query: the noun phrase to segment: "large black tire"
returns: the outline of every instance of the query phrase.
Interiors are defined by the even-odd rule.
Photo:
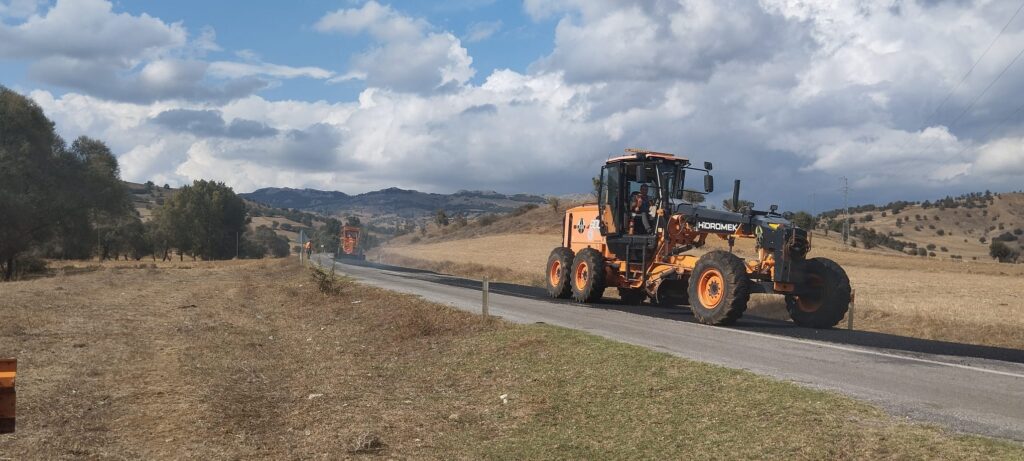
[[[564,247],[557,247],[550,253],[546,267],[546,287],[550,296],[554,298],[566,299],[570,297],[572,293],[570,282],[570,275],[573,262],[575,255],[571,249]]]
[[[710,252],[700,258],[690,278],[688,294],[692,312],[698,322],[711,325],[725,325],[732,324],[742,316],[747,307],[750,295],[750,280],[742,259],[731,253],[719,250]]]
[[[814,258],[806,261],[804,268],[808,280],[808,284],[817,289],[818,293],[811,295],[793,296],[788,294],[785,298],[788,312],[794,323],[803,327],[818,328],[831,328],[840,322],[848,312],[851,295],[851,288],[849,278],[841,266],[828,258]]]
[[[571,276],[572,296],[575,301],[585,303],[592,303],[602,298],[605,287],[605,262],[602,254],[591,248],[586,248],[577,253],[573,262]]]
[[[643,289],[623,288],[618,288],[618,294],[623,304],[632,305],[641,305],[647,297],[646,293]]]

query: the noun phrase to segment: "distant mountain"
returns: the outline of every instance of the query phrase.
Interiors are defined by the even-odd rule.
[[[355,195],[349,195],[342,192],[310,189],[264,188],[251,193],[239,194],[245,199],[279,208],[292,208],[331,215],[355,215],[367,217],[393,217],[414,219],[432,216],[439,208],[449,214],[461,214],[472,217],[484,214],[508,212],[527,204],[543,204],[546,198],[538,195],[522,194],[507,195],[492,191],[459,191],[453,194],[436,194],[396,188],[391,188]]]

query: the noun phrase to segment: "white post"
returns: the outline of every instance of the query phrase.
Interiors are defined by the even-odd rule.
[[[489,280],[485,277],[482,282],[482,314],[485,321],[488,319],[489,313],[488,299],[489,289]]]
[[[850,305],[848,310],[847,319],[847,330],[853,330],[854,315],[855,303],[856,296],[855,295],[855,290],[851,291]]]

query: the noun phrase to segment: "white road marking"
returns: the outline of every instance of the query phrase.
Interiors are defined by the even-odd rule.
[[[918,362],[936,365],[963,369],[1017,378],[1024,379],[1024,374],[1003,371],[973,366],[927,359],[860,348],[844,346],[825,342],[797,338],[793,338],[746,330],[734,329],[729,329],[726,331],[769,338],[777,340],[799,343],[845,351]],[[720,327],[711,326],[698,323],[693,324],[702,327],[719,329]]]
[[[713,328],[725,331],[763,337],[772,339],[828,348],[845,351],[895,359],[904,360],[962,369],[1016,378],[1024,379],[1024,374],[996,370],[974,366],[940,361],[898,354],[889,353],[861,348],[844,346],[825,342],[781,336],[747,330],[733,329],[723,329],[719,327],[702,324],[695,322],[685,324],[709,328]],[[404,274],[382,269],[375,269],[380,273],[393,276],[404,276]],[[445,278],[460,279],[460,277],[451,276],[443,274],[436,274]],[[502,294],[506,296],[522,298],[512,294]],[[427,280],[420,280],[429,283],[434,283]],[[575,306],[585,306],[578,304],[571,304]],[[469,289],[475,289],[468,287],[458,287]]]

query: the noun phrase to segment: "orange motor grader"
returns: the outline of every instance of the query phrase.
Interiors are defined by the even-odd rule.
[[[342,227],[340,237],[340,251],[336,259],[352,259],[365,260],[365,255],[360,244],[360,238],[361,230],[358,226],[346,225]]]
[[[704,324],[723,325],[735,322],[744,313],[751,293],[784,294],[789,314],[796,324],[816,328],[832,328],[846,315],[851,299],[851,287],[846,273],[837,263],[825,258],[807,258],[811,243],[807,231],[794,226],[772,206],[770,211],[738,210],[740,181],[734,182],[731,211],[717,210],[685,201],[683,197],[714,192],[711,162],[699,169],[686,159],[669,154],[627,148],[626,155],[608,160],[601,170],[597,203],[570,208],[565,212],[562,245],[551,252],[546,269],[547,291],[554,298],[570,298],[583,303],[600,301],[606,288],[615,287],[624,303],[639,304],[646,300],[662,305],[689,304],[695,318]],[[754,239],[758,259],[745,261],[731,251],[737,238]],[[729,242],[729,250],[698,251],[710,236]],[[702,190],[687,189],[687,175],[704,177]]]

